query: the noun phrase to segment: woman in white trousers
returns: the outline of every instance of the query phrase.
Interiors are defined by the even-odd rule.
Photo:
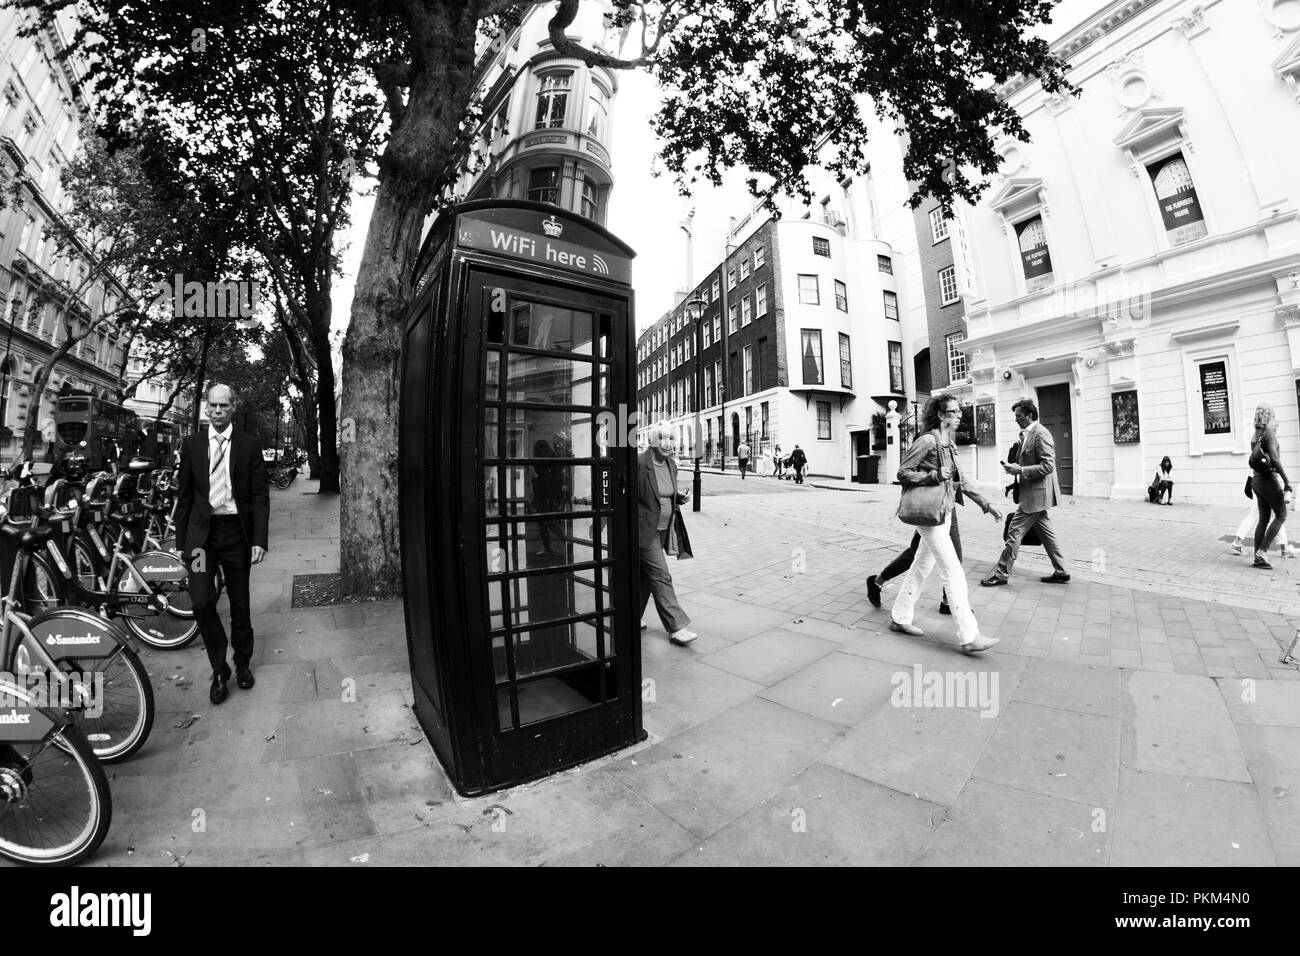
[[[924,632],[913,624],[916,602],[930,573],[937,567],[944,587],[962,651],[968,653],[986,650],[998,643],[998,639],[982,636],[970,605],[968,583],[950,537],[951,511],[940,526],[916,526],[920,539],[912,565],[904,576],[891,613],[890,630],[917,636]],[[897,479],[904,485],[937,484],[946,480],[952,480],[957,488],[955,505],[962,500],[963,484],[953,453],[953,436],[962,416],[959,399],[946,393],[939,393],[928,400],[923,417],[921,435],[912,443],[900,466]],[[983,504],[985,514],[990,512],[989,505]]]

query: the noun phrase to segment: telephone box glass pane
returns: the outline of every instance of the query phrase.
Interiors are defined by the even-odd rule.
[[[494,407],[487,407],[485,413],[483,457],[488,458],[497,458],[500,454],[500,442],[498,418],[498,409]]]
[[[593,313],[548,304],[514,301],[511,310],[510,345],[550,351],[572,352],[591,356],[593,349]]]
[[[524,402],[557,405],[591,406],[593,366],[589,361],[513,352],[508,357],[506,399],[511,402]]]
[[[512,727],[509,699],[511,686],[516,688],[521,726],[549,719],[582,710],[600,702],[600,669],[606,666],[597,664],[578,671],[498,688],[498,718],[503,731]]]
[[[484,397],[485,401],[498,401],[500,393],[500,376],[501,360],[500,351],[490,348],[487,352],[487,362],[485,380],[485,390]]]
[[[597,660],[597,626],[594,620],[547,626],[513,634],[517,678],[521,679],[538,673],[590,662]]]
[[[510,457],[519,458],[554,459],[591,458],[593,453],[593,432],[595,423],[591,412],[578,412],[541,408],[508,407],[506,417],[512,439]]]
[[[567,564],[587,563],[595,560],[595,552],[591,538],[593,517],[572,519],[543,519],[513,522],[506,525],[506,536],[503,542],[498,539],[495,525],[489,525],[486,543],[489,574],[543,570]]]
[[[506,514],[521,516],[528,514],[589,510],[592,506],[592,482],[590,465],[544,465],[545,474],[539,486],[538,468],[530,463],[504,467],[506,490],[502,505]]]
[[[510,626],[535,624],[573,616],[597,612],[597,582],[606,589],[606,602],[608,598],[608,571],[591,569],[581,570],[568,569],[561,572],[510,578],[506,581],[511,605]]]

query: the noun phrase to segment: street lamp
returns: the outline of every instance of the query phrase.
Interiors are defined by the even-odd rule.
[[[694,364],[694,402],[695,420],[693,432],[694,454],[693,486],[692,491],[692,512],[701,511],[701,474],[700,470],[701,454],[700,411],[702,388],[700,363],[701,339],[700,321],[704,313],[706,303],[698,297],[693,297],[684,303],[687,318],[693,323],[695,332],[693,340]]]

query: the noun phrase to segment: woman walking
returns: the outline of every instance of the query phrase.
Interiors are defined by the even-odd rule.
[[[1272,569],[1266,553],[1284,525],[1291,492],[1289,480],[1281,463],[1276,431],[1276,418],[1273,408],[1266,402],[1257,406],[1254,419],[1255,429],[1249,463],[1253,471],[1252,489],[1259,515],[1254,538],[1254,568]]]
[[[641,616],[644,612],[652,595],[660,618],[672,644],[689,645],[698,636],[687,628],[690,618],[682,608],[676,596],[665,552],[691,557],[678,506],[689,501],[689,492],[677,492],[677,463],[673,460],[674,433],[668,422],[660,422],[652,428],[649,437],[650,447],[638,457],[638,535],[641,587]]]
[[[948,508],[937,525],[916,525],[920,539],[913,562],[905,575],[891,613],[890,630],[917,636],[924,632],[912,624],[916,603],[927,577],[937,564],[952,615],[957,626],[959,643],[963,652],[970,653],[986,650],[998,643],[998,639],[983,636],[970,606],[968,584],[950,536],[952,509]],[[952,395],[940,393],[927,400],[922,423],[923,432],[910,446],[897,474],[905,499],[924,486],[941,486],[951,481],[955,493],[952,504],[963,503],[962,479],[955,460],[953,438],[961,417],[960,401]],[[909,505],[904,499],[900,512]]]

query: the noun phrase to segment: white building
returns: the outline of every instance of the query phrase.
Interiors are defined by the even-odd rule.
[[[997,462],[1017,435],[1010,405],[1022,395],[1034,396],[1056,440],[1061,485],[1068,494],[1140,499],[1163,455],[1172,458],[1178,498],[1241,503],[1254,407],[1263,400],[1275,406],[1287,466],[1300,474],[1300,163],[1300,4],[1286,0],[1118,0],[1063,27],[1052,46],[1067,62],[1081,97],[1047,96],[1036,82],[1013,81],[1002,92],[1023,117],[1032,142],[1003,142],[1000,178],[976,208],[963,211],[978,276],[977,291],[965,299],[970,377],[963,396],[975,402],[981,443],[974,454],[977,479],[994,485],[1001,477]]]

